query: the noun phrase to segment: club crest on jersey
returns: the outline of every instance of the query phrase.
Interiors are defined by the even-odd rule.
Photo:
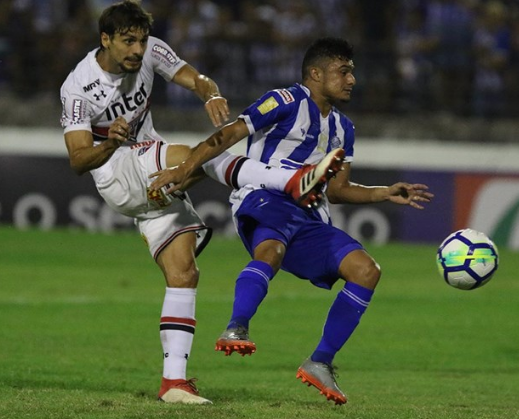
[[[273,98],[272,96],[267,99],[260,105],[257,108],[259,112],[263,115],[264,115],[279,106],[279,104],[274,97]]]
[[[339,137],[338,136],[334,136],[330,141],[331,147],[333,149],[340,148],[341,146],[341,141]]]
[[[164,191],[162,190],[155,191],[148,187],[147,190],[147,198],[150,203],[154,206],[158,208],[163,208],[168,206],[172,203],[166,198]]]
[[[295,99],[293,95],[291,94],[289,90],[285,89],[276,89],[275,91],[280,95],[282,99],[285,104],[288,104],[295,101]]]

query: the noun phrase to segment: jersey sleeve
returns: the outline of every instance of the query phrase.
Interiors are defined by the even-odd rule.
[[[89,101],[76,89],[74,89],[74,83],[72,75],[70,75],[61,88],[61,93],[62,113],[60,121],[62,127],[65,133],[72,131],[83,130],[91,131],[91,124],[92,108]],[[81,86],[77,82],[76,85]]]
[[[289,90],[284,89],[270,91],[266,93],[254,103],[244,110],[239,117],[245,121],[251,135],[258,131],[275,124],[289,117],[294,110],[295,98]]]
[[[351,120],[345,117],[342,123],[344,131],[344,144],[345,156],[344,160],[347,162],[352,162],[354,158],[354,152],[355,132],[355,128]]]
[[[186,61],[182,60],[171,48],[168,44],[158,38],[150,37],[148,43],[146,54],[149,54],[153,71],[162,76],[166,81],[170,82],[180,68],[182,68],[186,63]]]

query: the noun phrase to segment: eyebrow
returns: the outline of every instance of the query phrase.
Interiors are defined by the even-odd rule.
[[[349,62],[351,63],[341,65],[340,67],[341,69],[345,68],[349,70],[352,70],[356,67],[352,64],[354,63]]]

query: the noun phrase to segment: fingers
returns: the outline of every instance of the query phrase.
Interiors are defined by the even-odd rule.
[[[219,127],[225,122],[229,120],[230,113],[226,99],[218,96],[210,99],[205,103],[205,107],[208,114],[212,122],[215,127]]]
[[[118,117],[112,124],[109,129],[108,134],[108,138],[114,139],[119,142],[124,142],[129,138],[130,134],[130,128],[126,120],[122,117]]]

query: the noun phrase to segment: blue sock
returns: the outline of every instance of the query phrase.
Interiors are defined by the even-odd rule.
[[[250,320],[256,312],[259,306],[267,294],[269,282],[273,277],[274,273],[271,267],[267,263],[253,260],[244,268],[236,280],[234,300],[232,316],[227,328],[235,327],[240,324],[248,329]]]
[[[347,282],[343,289],[340,291],[332,305],[325,323],[321,340],[311,357],[312,361],[331,364],[335,355],[342,347],[352,334],[359,323],[362,316],[368,306],[374,291],[351,282]]]

